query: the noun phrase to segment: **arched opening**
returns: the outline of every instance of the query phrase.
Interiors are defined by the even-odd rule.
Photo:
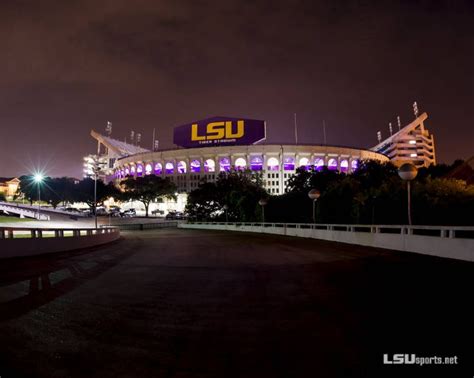
[[[195,159],[190,162],[190,166],[191,172],[198,173],[200,172],[200,166],[201,164],[199,160]]]
[[[250,160],[250,164],[251,170],[256,171],[261,171],[263,167],[263,158],[260,156],[252,156]]]
[[[127,168],[125,170],[125,176],[129,176],[130,174],[130,170],[131,169]]]
[[[162,164],[160,163],[156,163],[154,169],[155,175],[161,175],[162,173]]]
[[[336,159],[332,158],[330,160],[329,158],[328,165],[328,169],[333,170],[337,170],[337,168],[338,164]]]
[[[174,172],[174,166],[171,162],[167,162],[165,165],[165,173],[168,174],[173,174]]]
[[[273,157],[272,157],[267,160],[267,169],[271,171],[275,171],[279,170],[279,162],[277,158]]]
[[[305,170],[308,169],[309,165],[309,159],[305,157],[304,157],[299,160],[299,167],[305,169]]]
[[[246,167],[246,160],[244,158],[240,157],[241,158],[237,158],[235,162],[235,168],[238,170],[244,170]]]
[[[186,173],[186,163],[183,161],[179,161],[177,164],[177,169],[178,173],[182,174],[185,173]]]
[[[137,167],[137,176],[140,177],[143,175],[143,166],[142,164],[138,164]]]
[[[354,171],[358,169],[359,165],[359,161],[357,160],[352,160],[351,163],[351,169]]]
[[[220,170],[221,172],[225,172],[229,171],[231,166],[230,163],[230,159],[226,157],[224,157],[219,159],[219,164]]]
[[[349,165],[348,160],[345,159],[340,162],[340,171],[347,174],[348,170]]]
[[[284,170],[287,171],[294,170],[295,168],[295,159],[292,157],[285,157],[283,162]]]
[[[136,171],[136,167],[135,166],[131,166],[130,171],[131,175],[135,176]]]
[[[146,175],[150,175],[152,172],[153,168],[151,164],[149,162],[147,165],[146,163],[145,169],[145,173]]]
[[[207,172],[215,172],[215,161],[211,159],[207,159],[204,163],[204,171]]]
[[[319,157],[315,158],[313,163],[315,170],[319,171],[322,170],[322,169],[324,165],[324,159],[322,158],[317,158]]]

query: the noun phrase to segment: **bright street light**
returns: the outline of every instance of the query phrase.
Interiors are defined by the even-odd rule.
[[[37,185],[38,203],[38,220],[40,220],[40,203],[41,199],[40,194],[40,188],[45,178],[45,177],[42,173],[38,172],[33,175],[33,180]]]

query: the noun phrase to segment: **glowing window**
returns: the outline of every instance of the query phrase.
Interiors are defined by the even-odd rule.
[[[272,157],[267,160],[267,164],[268,170],[274,171],[279,170],[279,160],[274,157]]]
[[[299,166],[302,168],[307,169],[309,165],[309,159],[305,157],[304,157],[299,160]]]
[[[173,174],[174,172],[174,166],[171,162],[167,162],[165,165],[165,173],[168,174]]]
[[[351,162],[351,166],[352,170],[357,170],[358,168],[359,163],[358,160],[352,160]]]
[[[337,164],[338,166],[337,160],[333,158],[331,158],[330,160],[329,158],[328,164],[328,168],[331,170],[336,170],[337,168]]]
[[[285,157],[283,163],[284,169],[285,171],[294,170],[295,168],[295,159],[292,157]]]
[[[185,173],[186,173],[186,163],[183,161],[179,161],[177,165],[177,169],[178,173],[182,174]]]
[[[128,176],[130,175],[130,171],[129,168],[126,168],[125,171],[125,175]]]
[[[239,170],[244,169],[245,169],[246,165],[246,162],[244,158],[237,158],[235,162],[235,168]]]
[[[135,174],[135,170],[136,170],[135,166],[132,166],[130,171],[131,171],[132,174]]]
[[[314,162],[314,165],[315,169],[319,171],[320,170],[322,169],[324,165],[324,161],[323,158],[315,158],[313,164]]]
[[[250,160],[250,164],[251,170],[257,171],[261,171],[263,167],[263,158],[260,156],[252,156]]]
[[[225,157],[219,160],[220,171],[229,171],[230,169],[230,159]]]
[[[153,169],[151,164],[146,164],[145,169],[145,173],[146,175],[150,175],[151,174]]]
[[[201,164],[199,160],[192,160],[190,163],[190,168],[191,172],[197,173],[200,172],[200,166]]]
[[[345,173],[349,170],[348,169],[349,164],[347,160],[342,160],[340,163],[340,171]]]
[[[204,171],[207,172],[215,172],[215,164],[214,160],[210,159],[207,159],[204,163]]]
[[[156,163],[154,169],[156,175],[158,175],[162,174],[162,164],[160,163]]]

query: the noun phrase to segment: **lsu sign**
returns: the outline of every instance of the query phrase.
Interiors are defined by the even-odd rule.
[[[174,130],[174,144],[187,148],[213,146],[238,145],[245,145],[254,144],[265,139],[266,135],[265,122],[266,121],[240,118],[222,117],[213,117],[177,127]]]

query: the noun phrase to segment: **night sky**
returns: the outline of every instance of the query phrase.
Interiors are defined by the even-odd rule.
[[[267,142],[293,142],[293,113],[297,112],[299,142],[322,143],[322,119],[327,123],[327,143],[368,148],[376,144],[376,131],[381,130],[384,137],[388,136],[388,122],[395,124],[399,114],[404,125],[413,119],[412,102],[417,100],[420,110],[429,114],[427,125],[434,134],[439,162],[474,156],[474,1],[369,1],[259,1],[224,0],[211,2],[196,0],[175,1],[143,0],[0,0],[0,129],[0,176],[19,175],[37,167],[45,167],[48,174],[81,177],[83,155],[94,152],[96,145],[89,134],[91,128],[104,132],[107,120],[113,123],[113,136],[122,140],[133,130],[142,133],[142,147],[151,148],[152,130],[156,127],[161,148],[172,148],[172,127],[216,114],[267,120]]]

